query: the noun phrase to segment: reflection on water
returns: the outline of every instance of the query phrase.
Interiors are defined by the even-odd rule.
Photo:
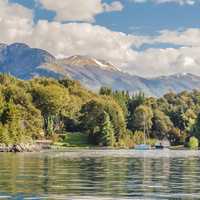
[[[187,156],[183,156],[183,151],[179,154],[172,152],[154,152],[149,155],[139,152],[131,151],[98,151],[94,153],[90,151],[57,153],[27,154],[0,154],[0,199],[63,199],[67,200],[76,199],[92,200],[97,199],[105,200],[116,199],[193,199],[199,199],[200,195],[200,158],[195,151],[189,156],[191,152],[185,152]]]

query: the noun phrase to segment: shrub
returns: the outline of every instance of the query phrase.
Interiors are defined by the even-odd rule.
[[[188,145],[190,149],[197,149],[199,145],[199,142],[197,138],[193,136],[193,137],[190,138],[189,141]]]
[[[118,142],[117,146],[123,148],[133,148],[137,145],[142,144],[144,144],[144,142],[149,145],[154,146],[155,146],[155,145],[157,141],[156,139],[148,138],[147,137],[145,141],[144,137],[145,137],[143,132],[141,131],[135,131],[134,133],[130,131],[127,131],[127,134],[120,138],[119,142]]]

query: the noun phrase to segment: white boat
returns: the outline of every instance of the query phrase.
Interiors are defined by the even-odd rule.
[[[151,149],[151,145],[144,144],[140,144],[135,146],[135,150],[150,150]]]

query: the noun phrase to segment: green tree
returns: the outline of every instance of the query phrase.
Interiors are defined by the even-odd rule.
[[[5,87],[3,87],[2,92],[3,95],[6,102],[12,101],[14,104],[18,104],[24,107],[27,107],[32,102],[32,98],[30,94],[23,88],[16,85],[9,85]]]
[[[122,109],[121,108],[112,98],[104,96],[102,99],[98,99],[92,100],[87,103],[82,107],[81,111],[82,115],[81,114],[80,120],[82,125],[82,129],[83,129],[89,133],[89,137],[92,138],[93,143],[97,143],[99,136],[101,126],[102,118],[102,117],[105,111],[109,116],[110,120],[113,126],[116,141],[124,134],[126,133],[126,127],[125,120]]]
[[[89,142],[93,144],[98,144],[98,137],[100,130],[99,122],[101,122],[101,117],[104,111],[104,108],[102,104],[97,101],[93,100],[89,102],[82,106],[81,112],[82,114],[80,118],[81,124],[81,129],[86,131],[88,134],[89,138]]]
[[[109,114],[104,111],[102,118],[102,123],[100,127],[101,141],[104,146],[114,146],[116,141],[115,140],[115,136],[113,126],[110,120]]]
[[[151,108],[144,105],[140,105],[142,106],[137,107],[134,113],[133,120],[133,124],[134,130],[143,131],[145,128],[145,130],[148,134],[150,129],[151,129],[153,122],[152,124],[153,113]]]
[[[103,97],[103,99],[101,100],[104,106],[104,111],[108,113],[110,117],[111,122],[112,122],[115,133],[116,140],[118,141],[120,137],[126,134],[126,123],[124,114],[123,110],[119,104],[111,97]]]
[[[36,105],[42,112],[42,113],[44,116],[55,115],[59,114],[65,107],[67,104],[69,100],[69,98],[68,91],[65,89],[56,85],[49,85],[45,86],[39,85],[32,90],[33,101]]]
[[[112,94],[112,89],[108,87],[101,87],[99,93],[101,95],[106,95],[111,96]]]
[[[4,96],[3,98],[1,87],[0,88],[0,121],[3,119],[1,117],[4,109],[5,101]]]
[[[124,92],[126,91],[112,91],[112,89],[107,87],[101,87],[100,90],[99,94],[101,95],[113,97],[113,98],[121,107],[124,113],[125,118],[129,117],[128,116],[128,102],[130,97],[128,91]]]
[[[159,110],[155,110],[154,113],[154,115],[152,119],[153,124],[152,129],[152,130],[154,137],[159,138],[157,139],[162,139],[166,136],[170,129],[172,129],[173,125],[169,117],[163,113],[163,112]]]
[[[51,135],[57,130],[53,128],[56,127],[60,124],[58,119],[60,119],[61,115],[66,113],[68,110],[69,95],[67,89],[58,85],[53,84],[51,85],[44,86],[40,85],[36,87],[32,90],[33,101],[37,107],[39,109],[40,109],[44,118],[45,128],[47,135]],[[59,122],[56,124],[54,123]]]
[[[145,99],[145,97],[144,93],[140,93],[142,92],[139,93],[134,95],[130,98],[129,97],[128,104],[128,124],[127,124],[129,129],[133,131],[135,130],[134,124],[133,123],[134,119],[134,115],[136,108],[140,106],[140,105],[144,105],[146,97]]]
[[[193,130],[192,135],[193,135],[199,139],[200,139],[200,113],[199,113],[196,119],[195,123],[193,127]]]
[[[7,142],[14,143],[19,143],[19,142],[27,140],[31,138],[31,135],[30,138],[27,132],[26,133],[26,128],[22,122],[23,119],[22,114],[22,107],[18,105],[16,105],[11,101],[5,105],[5,106],[4,110],[2,114],[1,121],[1,139],[3,140],[4,137],[4,143],[7,144],[9,143]]]
[[[4,126],[1,124],[0,125],[0,144],[1,144],[9,145],[11,142],[12,144],[12,142],[9,136],[8,128]]]
[[[182,107],[180,108],[174,107],[174,108],[169,114],[169,116],[175,127],[179,128],[181,131],[184,131],[186,127],[185,121],[184,118],[184,111]]]
[[[193,136],[193,137],[190,138],[189,141],[188,145],[190,149],[198,149],[199,145],[199,142],[197,138]]]
[[[113,92],[112,96],[116,102],[120,105],[123,111],[124,115],[127,121],[128,115],[128,106],[129,96],[128,92],[122,91],[116,91],[114,92]]]
[[[182,115],[184,123],[185,130],[189,132],[192,131],[194,125],[196,120],[197,116],[193,110],[191,109],[187,109],[187,111]]]
[[[169,130],[169,131],[167,135],[167,136],[169,140],[172,145],[176,145],[180,144],[181,136],[182,135],[180,129],[174,127],[173,126],[171,130]]]

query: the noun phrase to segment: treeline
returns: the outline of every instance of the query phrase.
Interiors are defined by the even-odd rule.
[[[35,78],[31,80],[23,81],[1,73],[0,78],[0,142],[7,145],[20,143],[43,138],[57,138],[60,134],[64,135],[68,132],[81,132],[87,135],[89,143],[95,145],[109,146],[130,147],[143,142],[144,135],[143,130],[145,129],[150,142],[156,139],[161,140],[165,138],[169,139],[172,145],[185,144],[192,135],[200,139],[200,92],[196,91],[190,92],[183,92],[179,94],[169,93],[158,99],[152,97],[148,98],[142,93],[131,95],[125,91],[114,91],[105,87],[101,88],[98,95],[82,87],[79,82],[66,78],[62,80],[57,80],[49,78]]]

